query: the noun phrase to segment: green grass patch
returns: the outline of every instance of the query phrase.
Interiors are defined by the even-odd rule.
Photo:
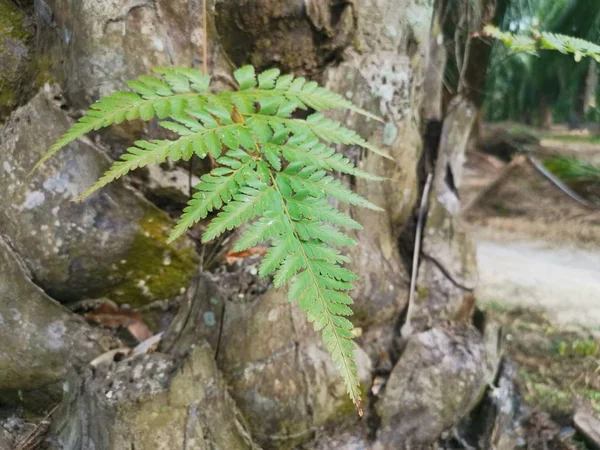
[[[577,135],[564,134],[562,135],[550,135],[546,137],[549,139],[556,140],[558,141],[579,143],[600,144],[600,135],[585,136]]]

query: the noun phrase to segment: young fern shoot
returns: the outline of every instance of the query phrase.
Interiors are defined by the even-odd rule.
[[[385,157],[390,157],[367,142],[355,132],[324,116],[320,111],[337,108],[345,108],[374,119],[379,119],[344,98],[300,77],[281,75],[276,68],[257,74],[252,66],[244,66],[234,73],[240,90],[215,93],[209,91],[209,77],[192,68],[157,68],[155,77],[143,76],[128,83],[132,91],[115,93],[100,100],[49,150],[36,167],[67,144],[92,131],[128,120],[140,118],[146,121],[158,116],[161,126],[178,134],[178,140],[139,140],[91,187],[77,198],[82,199],[134,169],[166,161],[189,160],[194,154],[201,158],[211,155],[217,163],[210,173],[203,176],[168,241],[181,236],[195,223],[218,211],[203,234],[202,241],[209,242],[227,231],[251,222],[233,248],[239,252],[268,240],[271,245],[260,265],[259,275],[273,275],[274,285],[280,287],[289,283],[289,300],[298,304],[316,330],[320,331],[324,342],[345,384],[346,390],[360,412],[360,392],[356,365],[354,359],[353,326],[347,317],[352,314],[350,291],[357,276],[342,265],[349,261],[336,247],[357,244],[339,229],[362,229],[361,225],[331,205],[330,199],[376,210],[380,208],[350,190],[328,173],[334,171],[373,180],[380,178],[360,170],[347,158],[330,147],[327,143],[354,145],[368,149]],[[304,120],[291,116],[297,109],[317,110]]]

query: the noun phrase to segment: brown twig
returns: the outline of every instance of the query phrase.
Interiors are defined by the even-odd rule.
[[[411,278],[408,303],[406,320],[401,330],[401,336],[405,338],[411,335],[413,330],[412,329],[411,321],[414,304],[414,299],[416,288],[416,283],[421,250],[421,239],[424,226],[425,218],[428,202],[429,194],[433,179],[433,174],[429,173],[423,190],[419,212],[417,221],[417,225],[414,248]]]
[[[38,448],[40,443],[41,439],[48,429],[50,425],[49,419],[56,410],[59,405],[57,405],[52,408],[40,422],[34,426],[34,427],[29,433],[22,437],[15,443],[14,450],[34,450]]]

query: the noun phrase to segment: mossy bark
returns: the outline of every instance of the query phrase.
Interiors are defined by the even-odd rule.
[[[0,188],[7,194],[0,199],[0,226],[28,267],[37,283],[56,299],[63,302],[106,296],[118,302],[138,306],[152,301],[172,298],[184,292],[195,270],[198,258],[193,243],[187,239],[182,239],[172,245],[167,245],[166,240],[174,224],[168,216],[121,182],[111,185],[82,202],[69,201],[92,184],[110,165],[109,159],[89,140],[77,140],[32,174],[28,174],[34,164],[73,122],[60,107],[59,92],[42,92],[14,113],[0,132],[0,151],[3,159],[0,174]]]
[[[62,383],[67,371],[71,365],[86,364],[107,349],[112,340],[90,326],[46,295],[28,278],[28,274],[17,256],[4,240],[0,237],[0,416],[4,415],[3,409],[8,406],[35,412],[43,412],[48,405],[59,401],[62,395]]]
[[[55,413],[53,425],[50,432],[53,437],[48,444],[48,450],[76,450],[87,449],[110,450],[210,450],[251,450],[256,449],[243,418],[228,393],[224,382],[214,363],[212,348],[200,342],[190,349],[189,355],[179,362],[166,354],[139,355],[117,363],[111,368],[105,366],[74,373],[65,385],[67,393],[60,409]]]
[[[30,55],[29,42],[32,35],[32,29],[26,25],[26,18],[16,6],[9,0],[0,0],[0,123],[19,103],[23,94],[24,86],[28,85],[28,80]]]

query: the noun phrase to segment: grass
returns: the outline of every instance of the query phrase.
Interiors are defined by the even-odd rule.
[[[548,169],[565,181],[600,183],[600,167],[581,159],[565,157],[554,157],[545,161],[544,164]]]
[[[507,128],[507,132],[511,135],[531,135],[540,138],[545,136],[544,130],[531,126],[519,124],[520,125],[512,125]]]
[[[579,135],[564,134],[562,135],[551,135],[547,136],[549,139],[566,142],[583,143],[596,144],[600,144],[600,135],[585,136]]]

